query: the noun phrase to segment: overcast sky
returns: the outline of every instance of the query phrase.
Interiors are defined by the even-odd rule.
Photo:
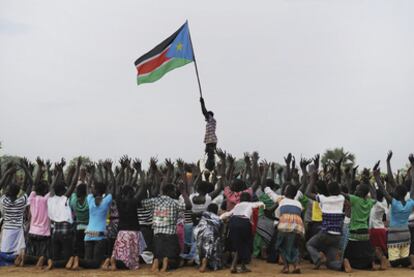
[[[351,0],[187,1],[112,1],[54,0],[24,1],[0,0],[0,138],[3,148],[1,154],[25,155],[32,159],[39,155],[55,160],[62,156],[70,158],[80,154],[96,159],[106,157],[117,158],[126,153],[146,160],[153,155],[194,160],[202,156],[205,125],[199,106],[198,89],[193,64],[174,70],[155,83],[137,86],[134,61],[174,32],[188,19],[207,107],[215,112],[220,147],[236,155],[257,149],[265,159],[281,162],[287,152],[306,157],[340,145],[356,155],[358,164],[371,167],[378,158],[384,160],[388,149],[394,149],[394,168],[407,164],[408,153],[414,152],[414,50],[414,1]]]

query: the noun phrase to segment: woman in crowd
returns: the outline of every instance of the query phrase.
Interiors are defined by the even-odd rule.
[[[166,160],[164,165],[157,165],[156,158],[151,158],[148,170],[142,170],[140,161],[123,156],[113,171],[110,160],[83,164],[84,175],[79,182],[82,161],[80,157],[64,171],[65,161],[59,161],[51,171],[51,163],[37,159],[37,168],[27,160],[7,163],[0,168],[0,210],[4,219],[1,233],[0,266],[13,262],[18,266],[36,264],[47,269],[63,267],[70,269],[90,268],[117,269],[139,269],[141,256],[146,263],[152,263],[153,271],[173,269],[180,266],[180,250],[188,258],[200,262],[199,272],[222,269],[227,261],[223,250],[227,244],[233,253],[230,269],[232,273],[251,271],[245,266],[251,261],[252,245],[256,224],[254,215],[257,208],[262,208],[258,225],[261,238],[256,249],[261,254],[267,251],[274,262],[278,253],[283,265],[282,273],[300,273],[299,260],[308,255],[316,268],[326,265],[329,269],[350,271],[354,269],[386,269],[389,259],[392,267],[412,267],[413,263],[410,254],[411,235],[408,222],[414,208],[414,156],[409,157],[411,167],[406,175],[393,179],[390,163],[391,153],[387,158],[387,174],[385,186],[379,170],[379,162],[374,167],[373,171],[378,190],[370,183],[370,171],[365,170],[358,176],[356,167],[342,164],[342,159],[326,162],[319,173],[319,156],[312,160],[300,159],[301,177],[291,153],[285,159],[285,166],[277,170],[270,162],[258,162],[259,154],[245,155],[243,166],[236,166],[235,158],[217,149],[219,161],[207,176],[194,164],[186,164],[179,159],[176,167],[171,160]],[[30,216],[28,223],[27,250],[24,233],[25,210]],[[180,231],[179,216],[184,210],[188,218]],[[225,225],[221,218],[228,219],[228,237],[223,236]],[[385,230],[384,217],[389,209],[389,229]],[[108,240],[115,238],[112,251],[108,254]],[[305,236],[303,217],[309,223],[307,230],[309,237]],[[112,201],[114,208],[108,223],[107,217]],[[180,249],[178,233],[186,246]],[[261,202],[250,202],[254,199],[266,200],[267,207]],[[215,203],[224,203],[220,211]],[[119,228],[112,228],[118,219]],[[145,230],[145,239],[140,230]],[[90,186],[92,193],[87,194]],[[148,252],[143,255],[144,247]],[[379,267],[374,263],[380,261]],[[279,177],[276,181],[276,170]]]

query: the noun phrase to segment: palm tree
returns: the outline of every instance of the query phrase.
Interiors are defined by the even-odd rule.
[[[355,155],[351,153],[347,152],[345,152],[343,147],[339,148],[329,149],[328,148],[322,156],[321,161],[321,162],[324,166],[329,160],[335,161],[339,161],[342,157],[343,159],[343,164],[349,165],[353,165],[355,161]]]

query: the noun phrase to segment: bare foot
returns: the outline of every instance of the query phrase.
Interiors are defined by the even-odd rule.
[[[350,264],[348,259],[346,258],[344,258],[343,265],[344,266],[344,270],[346,273],[350,273],[352,272],[352,268]]]
[[[72,257],[74,256],[70,257],[65,267],[68,271],[69,270],[72,268],[74,261],[74,257]]]
[[[243,263],[238,271],[237,269],[237,273],[247,273],[251,272],[251,270],[247,268]]]
[[[36,268],[38,269],[42,269],[44,262],[45,258],[46,257],[43,256],[39,257],[39,258],[36,264]]]
[[[110,270],[115,271],[117,269],[116,266],[116,261],[114,257],[111,257],[110,262]]]
[[[388,267],[388,260],[385,256],[381,256],[380,263],[381,267],[380,265],[380,270],[386,270]]]
[[[158,259],[154,259],[152,265],[152,272],[158,272],[159,270],[159,261]]]
[[[166,272],[168,268],[168,265],[169,261],[167,257],[164,257],[162,263],[161,273],[162,272]]]
[[[48,259],[47,262],[47,267],[46,265],[45,270],[51,270],[53,267],[53,263],[52,259]]]
[[[203,258],[201,264],[200,269],[199,267],[199,272],[203,273],[204,272],[206,271],[207,263],[208,262],[207,258]]]
[[[21,254],[21,260],[19,266],[21,267],[25,266],[24,265],[25,254],[23,254],[25,253]]]
[[[281,273],[286,274],[290,273],[289,272],[289,267],[285,265],[282,269],[281,272]]]
[[[411,266],[411,270],[412,268],[414,271],[414,255],[410,255]],[[388,263],[389,265],[389,262]]]
[[[79,258],[80,257],[76,256],[75,255],[72,267],[72,270],[79,270]]]
[[[101,267],[102,270],[109,270],[110,260],[109,258],[106,258],[104,262]]]
[[[378,271],[380,269],[380,265],[378,265],[373,262],[372,265],[372,271]]]
[[[21,255],[17,255],[17,257],[16,257],[14,262],[15,266],[20,266],[21,261],[22,259]]]

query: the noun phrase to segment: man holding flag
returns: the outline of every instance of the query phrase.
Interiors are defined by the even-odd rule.
[[[195,69],[199,88],[201,105],[203,114],[207,123],[204,141],[206,145],[205,151],[207,155],[206,168],[211,171],[214,169],[215,163],[215,153],[217,142],[217,138],[215,133],[216,127],[216,121],[214,118],[214,113],[211,111],[207,111],[202,94],[201,85],[198,70],[188,26],[187,20],[177,31],[158,45],[135,61],[135,66],[138,72],[137,79],[137,84],[149,83],[157,81],[168,72],[174,69],[185,65],[194,61]]]

